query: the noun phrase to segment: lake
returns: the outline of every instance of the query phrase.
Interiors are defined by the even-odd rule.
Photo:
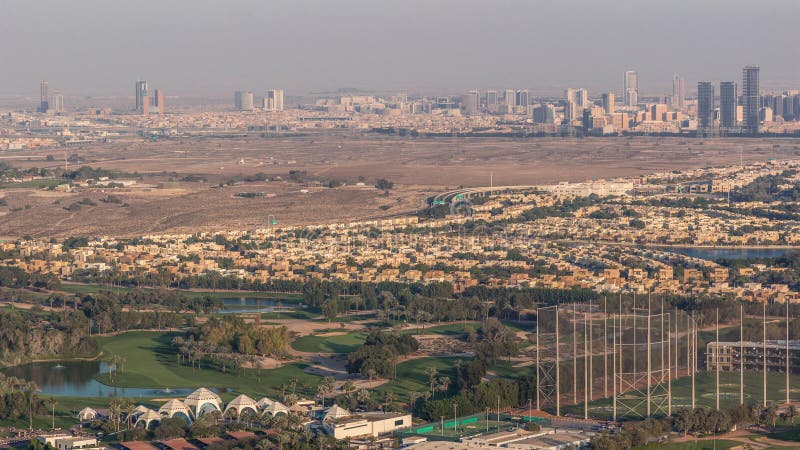
[[[97,375],[108,372],[108,363],[97,361],[58,361],[33,363],[1,369],[4,374],[35,382],[43,395],[86,397],[108,397],[112,396],[133,397],[186,396],[194,389],[168,388],[123,388],[104,385],[95,379]]]
[[[246,298],[223,298],[223,308],[217,311],[217,313],[224,314],[266,313],[278,311],[286,311],[287,309],[284,303],[278,308],[278,302],[270,299]]]
[[[659,250],[681,254],[692,257],[714,261],[722,259],[740,259],[763,258],[775,258],[800,251],[800,250],[791,248],[713,248],[691,247],[660,247]]]

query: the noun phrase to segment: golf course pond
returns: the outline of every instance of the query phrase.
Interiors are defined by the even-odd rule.
[[[97,381],[96,377],[103,373],[108,373],[109,367],[107,363],[99,361],[51,361],[26,364],[2,369],[3,374],[35,382],[42,395],[66,396],[75,397],[107,397],[114,396],[135,398],[136,397],[184,396],[190,393],[194,389],[168,388],[125,388],[108,386]]]

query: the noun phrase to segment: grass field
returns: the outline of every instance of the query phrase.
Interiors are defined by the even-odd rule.
[[[302,298],[302,294],[296,293],[282,293],[270,292],[248,291],[200,291],[184,290],[176,290],[189,298],[200,298],[204,297],[219,298],[248,298],[279,299],[283,302],[299,302]],[[77,283],[62,283],[59,288],[60,291],[76,294],[88,294],[114,290],[112,291],[127,292],[135,288],[123,287],[112,287],[105,285]],[[149,290],[149,287],[141,287],[142,290]]]
[[[349,353],[355,351],[364,343],[367,333],[359,331],[330,336],[311,335],[300,337],[291,344],[294,349],[299,351],[311,353]]]
[[[111,354],[122,356],[125,362],[121,371],[115,376],[113,385],[125,387],[210,387],[231,390],[253,396],[274,395],[293,378],[297,379],[300,392],[312,394],[321,377],[303,372],[305,364],[297,362],[287,364],[277,369],[262,370],[248,369],[242,374],[223,373],[217,370],[205,369],[193,369],[188,366],[178,364],[176,354],[169,348],[169,343],[177,333],[145,332],[137,332],[99,338],[100,347],[106,355]],[[103,383],[111,384],[106,375],[97,378]]]
[[[716,404],[715,389],[715,373],[700,372],[696,376],[696,406],[701,407],[715,408]],[[720,408],[733,406],[739,403],[739,373],[720,373]],[[691,407],[691,378],[684,375],[682,379],[673,380],[672,387],[673,400],[672,404],[673,410]],[[746,373],[744,379],[745,391],[745,401],[759,406],[763,404],[763,392],[762,375],[758,373]],[[767,397],[769,402],[783,402],[785,398],[785,377],[781,374],[773,374],[767,375]],[[610,398],[591,402],[589,408],[590,416],[598,418],[610,418],[612,413],[612,403]],[[800,377],[794,375],[790,380],[791,396],[793,400],[800,399]],[[566,413],[579,416],[583,415],[583,403],[565,406],[562,402],[562,414]],[[618,409],[618,418],[632,417],[628,411]],[[642,402],[638,411],[643,414],[646,404]],[[577,397],[582,400],[582,392]]]
[[[724,440],[716,440],[715,443],[712,439],[707,441],[690,442],[680,443],[656,443],[645,446],[635,447],[634,450],[715,450],[726,450],[739,445],[743,445],[740,442]]]
[[[54,187],[65,183],[66,181],[62,179],[44,179],[40,180],[36,180],[16,183],[14,182],[0,183],[0,189],[41,189],[45,188]]]

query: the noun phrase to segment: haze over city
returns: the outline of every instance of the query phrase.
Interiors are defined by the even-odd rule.
[[[800,69],[797,0],[595,0],[434,0],[28,1],[0,3],[0,450],[784,450],[800,448]]]
[[[221,97],[242,86],[281,85],[295,96],[347,87],[381,91],[399,90],[411,93],[450,93],[477,88],[512,86],[552,94],[576,84],[595,90],[619,88],[622,70],[638,69],[643,93],[656,95],[669,89],[671,73],[681,73],[690,80],[725,80],[745,64],[760,64],[765,70],[762,86],[781,88],[800,79],[796,24],[800,8],[795,0],[758,1],[732,0],[649,2],[626,0],[536,2],[532,1],[483,2],[474,0],[302,1],[163,2],[149,0],[118,4],[98,0],[76,2],[47,1],[25,2],[4,1],[0,5],[0,39],[6,43],[0,51],[4,69],[0,96],[31,95],[36,92],[36,80],[46,79],[70,96],[129,96],[131,79],[157,80],[171,95]]]

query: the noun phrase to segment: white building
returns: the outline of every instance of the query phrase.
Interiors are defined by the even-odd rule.
[[[412,419],[411,414],[382,412],[370,412],[327,420],[323,423],[326,431],[337,439],[345,439],[360,436],[378,436],[382,434],[390,433],[399,429],[409,428],[412,424]]]

